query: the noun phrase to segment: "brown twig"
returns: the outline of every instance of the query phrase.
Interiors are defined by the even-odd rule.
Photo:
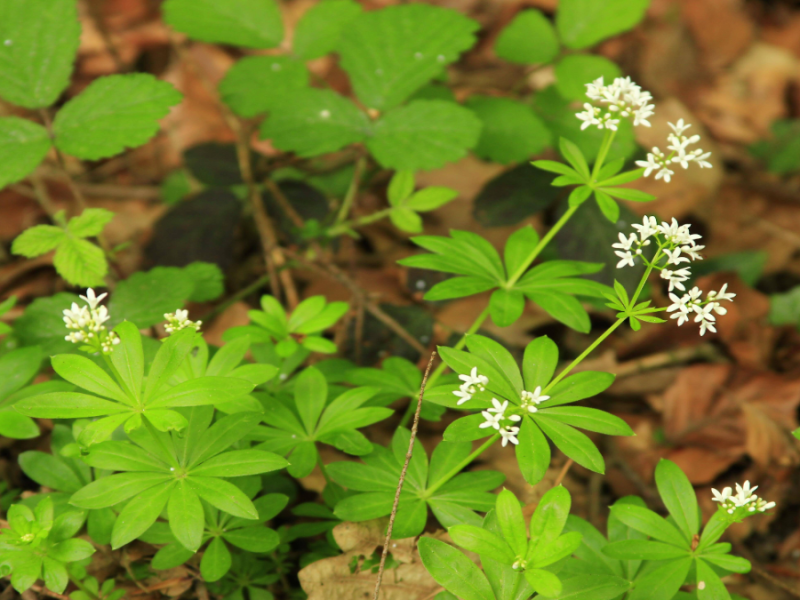
[[[273,197],[277,201],[281,208],[296,227],[302,230],[305,226],[305,223],[302,217],[297,212],[275,181],[270,178],[266,178],[265,184]]]
[[[419,423],[423,397],[428,376],[436,354],[435,350],[431,355],[423,377],[418,397],[418,402],[413,422],[408,449],[398,483],[384,543],[373,600],[378,600],[386,560],[388,553],[391,536],[401,493],[407,470],[412,456]]]
[[[562,483],[566,475],[573,464],[574,463],[573,459],[569,458],[564,465],[558,475],[552,487],[556,487]]]
[[[46,587],[35,584],[29,588],[42,595],[61,600],[70,600],[68,595],[58,593],[48,589]]]
[[[258,186],[253,173],[248,136],[237,116],[221,101],[214,85],[200,67],[178,41],[171,37],[171,44],[176,53],[195,73],[206,90],[216,101],[221,114],[226,123],[235,135],[237,158],[241,175],[248,189],[248,196],[261,243],[268,274],[270,278],[270,285],[273,295],[280,299],[281,282],[285,288],[287,303],[291,306],[296,306],[298,298],[294,283],[288,270],[280,273],[278,267],[285,265],[285,258],[282,249],[277,242],[275,231],[263,204]]]

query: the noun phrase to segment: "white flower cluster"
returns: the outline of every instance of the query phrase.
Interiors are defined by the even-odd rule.
[[[492,398],[493,407],[486,410],[481,413],[485,420],[485,422],[479,425],[479,428],[493,428],[498,431],[500,431],[502,427],[501,422],[507,418],[513,422],[518,422],[521,420],[521,416],[514,414],[505,417],[505,411],[507,410],[509,403],[507,400],[501,403],[497,399]]]
[[[688,169],[691,162],[695,162],[700,168],[711,168],[712,166],[707,160],[711,154],[700,149],[689,150],[688,146],[695,144],[700,140],[699,134],[688,137],[682,134],[692,125],[685,124],[682,118],[676,124],[668,123],[673,132],[668,135],[668,148],[671,152],[668,156],[657,147],[653,147],[651,152],[647,154],[647,161],[636,161],[637,166],[645,168],[644,176],[648,177],[652,172],[656,172],[655,180],[662,179],[669,183],[675,172],[669,168],[674,164],[680,164],[684,169]]]
[[[82,298],[89,306],[80,306],[73,302],[71,308],[63,310],[63,319],[67,328],[72,331],[64,339],[73,343],[84,343],[95,351],[101,351],[107,354],[113,350],[113,346],[121,342],[115,332],[108,332],[105,324],[110,318],[107,308],[98,304],[107,296],[107,292],[97,296],[91,287]]]
[[[591,126],[616,131],[620,120],[632,118],[634,126],[642,125],[650,127],[648,118],[654,114],[654,105],[650,104],[653,96],[648,92],[644,91],[628,77],[624,78],[616,78],[610,85],[605,85],[602,76],[590,84],[586,84],[587,89],[586,96],[601,106],[588,103],[584,104],[584,111],[575,116],[584,122],[581,127],[582,131]]]
[[[746,481],[743,485],[735,484],[736,490],[735,495],[731,487],[725,487],[721,493],[717,489],[712,489],[713,501],[719,502],[721,507],[729,514],[732,515],[740,509],[746,509],[741,511],[742,515],[747,517],[747,513],[764,512],[776,506],[776,502],[769,502],[759,497],[753,493],[759,486],[750,487],[750,481]]]
[[[542,395],[542,390],[541,386],[537,386],[533,392],[523,390],[521,394],[522,403],[521,406],[523,409],[527,409],[530,413],[534,413],[538,411],[537,405],[549,399],[551,396]]]
[[[198,332],[202,324],[201,320],[194,322],[188,319],[188,310],[178,309],[173,313],[167,313],[163,315],[167,322],[165,326],[166,333],[171,334],[181,330],[190,327],[195,329]]]
[[[472,396],[479,391],[484,391],[489,382],[486,376],[478,374],[477,367],[472,367],[470,375],[458,375],[463,382],[459,389],[453,392],[459,399],[456,405],[460,405],[472,399]]]
[[[671,318],[676,319],[679,326],[688,321],[690,316],[694,315],[694,322],[700,324],[700,334],[704,335],[707,330],[715,332],[715,314],[724,315],[727,311],[719,301],[732,301],[736,294],[728,293],[726,283],[719,292],[713,291],[709,292],[705,300],[702,299],[702,291],[695,286],[687,292],[684,284],[691,276],[690,269],[680,265],[702,259],[700,252],[706,247],[697,243],[701,236],[690,232],[690,225],[679,225],[676,219],[659,224],[654,216],[644,216],[642,224],[631,225],[640,235],[630,234],[629,238],[619,233],[619,243],[611,244],[620,260],[616,267],[634,266],[636,257],[643,256],[642,249],[651,243],[650,237],[658,244],[658,250],[654,256],[652,266],[661,272],[661,278],[669,283],[669,297],[672,303],[666,310],[672,314]],[[680,296],[673,291],[685,292]]]

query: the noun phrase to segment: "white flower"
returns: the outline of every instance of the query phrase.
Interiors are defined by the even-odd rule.
[[[768,502],[763,499],[757,498],[755,509],[760,512],[765,512],[765,511],[775,507],[776,505],[775,501]]]
[[[503,413],[493,414],[488,410],[480,412],[485,419],[485,422],[481,423],[478,427],[482,429],[491,427],[499,431],[501,426],[500,424],[504,417]]]
[[[691,262],[688,258],[681,256],[682,248],[678,247],[672,250],[666,248],[662,250],[666,256],[668,260],[668,264],[678,265],[683,262]]]
[[[523,409],[527,409],[529,413],[534,413],[538,411],[537,405],[551,398],[550,396],[542,395],[542,386],[537,386],[533,392],[523,390],[521,394],[522,403],[521,406]]]
[[[658,224],[657,219],[653,216],[645,216],[641,225],[637,224],[633,224],[632,227],[639,233],[642,243],[658,231]]]
[[[723,300],[732,301],[736,294],[730,293],[726,293],[727,283],[722,286],[719,292],[713,291],[713,290],[707,294],[708,298],[718,301]]]
[[[698,260],[702,260],[702,256],[698,253],[706,247],[703,245],[685,245],[680,247],[681,252],[686,255],[690,257],[692,261]]]
[[[72,330],[65,338],[68,342],[85,344],[89,348],[81,348],[89,352],[99,352],[110,353],[115,345],[119,343],[119,339],[114,332],[108,332],[104,324],[111,318],[106,307],[98,304],[107,296],[107,292],[97,296],[93,289],[89,288],[85,295],[80,296],[89,306],[80,306],[73,302],[70,308],[63,310],[63,320],[68,330]]]
[[[463,386],[459,390],[453,391],[453,394],[457,396],[459,399],[457,402],[457,407],[464,403],[472,399],[472,395],[468,391],[464,391]]]
[[[646,169],[644,176],[649,177],[653,171],[657,171],[655,178],[669,182],[674,172],[669,168],[669,164],[679,164],[685,169],[689,168],[690,163],[694,162],[701,168],[712,168],[712,164],[707,161],[711,154],[700,149],[689,150],[688,147],[700,141],[699,134],[687,137],[682,134],[692,125],[685,124],[682,118],[676,124],[668,123],[672,131],[667,138],[667,149],[671,152],[668,156],[664,154],[656,147],[647,156],[647,161],[636,161],[637,165]]]
[[[618,234],[620,242],[611,245],[613,248],[617,248],[621,250],[630,250],[632,246],[637,240],[636,234],[632,234],[628,237],[621,233]]]
[[[732,487],[725,487],[721,493],[716,490],[712,488],[713,501],[718,502],[725,503],[731,498],[732,492]]]
[[[634,255],[629,251],[623,252],[619,251],[615,251],[615,253],[621,260],[617,263],[616,267],[621,268],[625,266],[629,266],[633,267],[635,265],[634,260]]]
[[[98,305],[107,295],[107,293],[104,293],[99,296],[96,296],[94,291],[92,288],[88,288],[85,296],[82,295],[79,297],[88,303],[90,309],[96,309]]]
[[[689,279],[690,273],[688,269],[684,268],[673,271],[668,269],[663,269],[661,272],[661,278],[667,280],[669,283],[669,292],[676,288],[682,291],[685,291],[685,287],[683,286],[683,282]]]
[[[663,163],[659,159],[658,155],[651,153],[647,153],[647,160],[644,161],[638,160],[635,164],[640,167],[645,168],[644,176],[647,177],[655,170],[659,170],[663,168]],[[652,149],[655,151],[658,151],[657,147]]]
[[[165,331],[170,334],[188,328],[192,328],[198,332],[203,322],[198,320],[199,321],[194,322],[188,319],[188,310],[178,309],[173,313],[167,313],[163,315],[167,322],[165,326]]]
[[[747,480],[743,485],[735,484],[736,490],[736,495],[731,497],[738,506],[743,506],[758,497],[752,493],[759,487],[757,486],[751,487],[749,480]]]
[[[475,391],[484,391],[489,381],[486,376],[478,374],[477,367],[473,367],[469,375],[462,374],[458,377],[464,382],[461,389],[469,388],[471,393],[475,394]]]
[[[679,136],[683,135],[684,131],[692,126],[688,124],[684,124],[684,120],[681,118],[676,124],[668,123],[669,126],[673,131],[675,135]]]
[[[586,96],[600,106],[595,106],[590,103],[585,103],[583,112],[575,114],[578,118],[584,122],[581,129],[594,125],[601,129],[607,129],[615,131],[621,119],[632,119],[634,126],[642,125],[650,127],[649,118],[653,114],[652,95],[648,92],[644,91],[628,77],[624,78],[617,78],[610,84],[606,85],[602,77],[586,85],[587,89]]]
[[[520,427],[514,427],[510,426],[499,430],[502,440],[501,444],[504,448],[509,442],[515,445],[519,444],[517,437]]]

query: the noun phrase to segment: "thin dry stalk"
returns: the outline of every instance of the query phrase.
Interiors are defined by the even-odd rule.
[[[385,538],[383,548],[373,600],[378,600],[384,570],[394,523],[399,503],[400,496],[408,467],[413,453],[413,449],[419,422],[423,396],[429,373],[436,355],[435,350],[431,355],[423,378],[418,397],[418,401],[411,431],[410,441],[402,470],[400,476],[389,521]]]

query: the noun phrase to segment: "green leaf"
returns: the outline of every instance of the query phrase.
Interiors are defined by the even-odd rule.
[[[642,20],[650,0],[609,0],[602,2],[591,0],[565,0],[560,3],[556,16],[556,26],[561,39],[568,48],[575,49],[587,48],[605,39],[631,29]]]
[[[168,515],[171,531],[178,541],[187,549],[196,552],[201,545],[205,523],[205,519],[202,506],[198,495],[187,485],[185,480],[179,480],[170,495],[168,506]]]
[[[741,573],[748,573],[752,567],[751,562],[743,558],[726,554],[706,554],[701,558],[705,561],[713,564],[730,572]]]
[[[115,324],[125,320],[131,321],[142,329],[164,321],[164,314],[173,312],[183,306],[184,302],[194,293],[194,285],[189,276],[181,269],[173,267],[157,267],[148,271],[137,272],[117,285],[108,306],[111,317],[111,323]]]
[[[402,206],[407,198],[409,198],[414,191],[415,185],[414,173],[411,171],[397,171],[391,180],[387,192],[387,198],[391,206]]]
[[[495,53],[501,58],[517,64],[538,64],[551,62],[557,55],[559,51],[559,42],[552,24],[539,10],[525,10],[518,13],[509,25],[505,27],[498,37],[495,47]]]
[[[311,157],[335,151],[350,144],[363,141],[370,130],[371,126],[368,117],[349,100],[332,91],[309,88],[294,92],[271,108],[271,116],[262,123],[260,138],[271,139],[276,148],[286,151],[292,151],[302,157]]]
[[[155,486],[169,481],[170,476],[159,473],[123,473],[101,478],[84,487],[73,495],[70,499],[70,503],[81,508],[92,509],[106,508],[122,502]]]
[[[232,559],[230,552],[221,538],[215,537],[211,542],[204,552],[200,567],[201,573],[205,581],[213,582],[219,580],[231,569]]]
[[[100,469],[149,472],[158,471],[169,472],[169,465],[147,452],[143,451],[140,447],[125,441],[117,441],[113,440],[93,445],[88,454],[83,460],[89,465]]]
[[[50,557],[61,562],[73,562],[82,560],[92,555],[95,551],[91,544],[85,540],[79,539],[68,539],[56,544],[49,552]]]
[[[564,454],[579,464],[595,472],[604,473],[604,461],[599,451],[590,438],[569,426],[542,415],[535,418],[536,422],[544,432]]]
[[[549,466],[551,455],[550,445],[542,432],[533,420],[529,418],[523,418],[518,436],[519,443],[515,448],[515,453],[521,473],[526,481],[531,485],[535,485],[543,479]]]
[[[104,228],[114,217],[114,213],[108,210],[99,208],[86,208],[80,215],[70,219],[66,230],[73,235],[80,238],[94,237],[100,234]]]
[[[787,174],[796,170],[800,165],[800,138],[797,133],[800,129],[800,119],[779,119],[774,121],[771,126],[771,138],[761,140],[750,146],[749,150],[755,157],[766,163],[770,172],[778,174]]]
[[[569,197],[568,202],[570,207],[576,207],[581,205],[592,193],[592,189],[588,186],[580,186],[572,190]]]
[[[551,572],[540,569],[529,569],[524,572],[524,575],[529,584],[541,595],[554,597],[560,595],[562,588],[561,582],[559,578]]]
[[[615,576],[594,574],[590,575],[583,575],[563,580],[562,591],[558,598],[560,600],[613,600],[619,597],[629,589],[630,585],[628,581]]]
[[[482,123],[481,136],[474,150],[475,154],[484,159],[505,164],[523,161],[532,155],[537,154],[551,144],[550,133],[545,125],[529,106],[511,99],[486,96],[471,96],[464,105],[475,113]]]
[[[27,306],[23,315],[14,321],[14,334],[24,346],[38,345],[45,354],[53,355],[63,352],[73,352],[76,346],[64,339],[65,333],[62,311],[70,306],[72,302],[80,302],[77,295],[61,292],[49,297],[38,298]]]
[[[215,477],[202,477],[193,475],[185,479],[187,483],[201,498],[220,510],[237,517],[248,519],[258,519],[258,514],[252,503],[240,489],[231,483]]]
[[[503,346],[497,342],[487,337],[473,334],[469,334],[466,339],[467,346],[472,354],[477,356],[484,360],[494,369],[499,373],[503,374],[504,378],[511,386],[517,394],[523,390],[523,381],[516,361],[509,351]],[[512,394],[508,397],[513,397],[516,395]]]
[[[115,523],[112,533],[112,549],[116,549],[130,542],[146,531],[155,521],[166,505],[175,484],[170,480],[152,489],[148,489],[132,499],[119,514]]]
[[[450,188],[438,186],[430,186],[415,193],[407,200],[406,205],[409,208],[416,211],[423,212],[434,210],[446,204],[458,196],[458,192]]]
[[[611,435],[630,436],[635,434],[626,422],[618,417],[605,411],[586,407],[556,407],[544,409],[542,413],[548,417],[569,425],[590,431]]]
[[[219,85],[219,91],[223,101],[237,114],[246,118],[254,117],[286,102],[287,98],[308,87],[309,77],[308,71],[302,63],[285,56],[249,56],[239,60],[229,69]]]
[[[116,345],[111,355],[111,360],[122,383],[126,388],[127,393],[135,399],[139,399],[141,395],[141,388],[144,371],[144,357],[140,333],[136,325],[130,322],[123,322],[113,330],[119,335],[120,343]]]
[[[259,422],[261,415],[250,413],[238,413],[223,417],[199,435],[198,441],[186,450],[191,452],[186,465],[190,468],[197,464],[201,463],[222,452],[252,431]]]
[[[158,121],[168,113],[170,107],[180,102],[182,96],[171,84],[158,80],[150,74],[136,73],[137,74],[112,75],[96,79],[79,95],[68,102],[59,110],[53,123],[54,143],[61,151],[82,159],[95,160],[119,154],[126,149],[141,146],[156,134],[159,128]]]
[[[617,503],[610,509],[616,519],[628,526],[657,540],[683,548],[687,546],[687,542],[681,533],[673,524],[647,508],[627,503]]]
[[[337,503],[334,513],[339,519],[357,522],[373,519],[385,516],[391,514],[395,494],[394,490],[390,492],[370,492],[348,497]]]
[[[504,488],[497,497],[496,508],[496,513],[497,519],[505,540],[511,548],[515,555],[521,557],[526,555],[528,543],[526,528],[519,502],[513,493]]]
[[[639,202],[647,202],[655,200],[655,196],[635,189],[615,187],[604,187],[597,190],[611,196],[624,200]]]
[[[490,312],[493,322],[499,327],[507,327],[513,324],[521,317],[524,310],[525,301],[524,296],[521,292],[515,290],[497,289],[492,293],[489,304]]]
[[[89,392],[130,405],[134,405],[134,400],[128,397],[114,380],[102,369],[95,363],[84,356],[63,354],[52,357],[51,362],[56,373],[66,380]]]
[[[435,100],[415,100],[407,105],[388,111],[374,126],[373,136],[367,140],[367,146],[382,166],[397,170],[431,170],[462,158],[478,141],[481,123],[471,111],[451,102]],[[419,8],[433,9],[434,7],[415,4],[397,8]],[[364,14],[374,14],[382,10]]]
[[[474,563],[463,554],[444,542],[428,537],[422,537],[417,544],[423,564],[437,583],[463,600],[495,600],[491,587],[483,574]]]
[[[43,127],[29,120],[11,116],[0,118],[0,189],[21,180],[33,172],[46,156],[51,144],[47,130]],[[0,93],[2,93],[3,79],[2,67],[0,67]],[[0,44],[0,65],[2,65],[2,57],[4,45]],[[23,235],[35,228],[26,231]]]
[[[287,467],[289,463],[282,457],[272,453],[259,450],[248,449],[246,450],[232,450],[218,455],[206,461],[191,471],[193,475],[198,475],[216,477],[237,477],[265,473]]]
[[[37,451],[27,451],[20,454],[18,460],[20,468],[28,477],[40,485],[49,487],[58,491],[73,493],[83,487],[84,483],[66,463],[53,455]]]
[[[0,9],[0,96],[13,104],[31,109],[45,108],[54,104],[69,82],[80,40],[81,29],[79,24],[76,3],[72,0],[32,0],[23,2],[4,2]]]
[[[565,57],[557,64],[555,69],[557,90],[568,100],[574,100],[587,101],[586,92],[586,85],[602,76],[609,83],[623,74],[618,65],[601,56],[586,54],[574,54]]]
[[[224,275],[220,267],[215,264],[201,261],[197,261],[185,266],[183,270],[195,286],[188,300],[192,302],[205,302],[217,299],[224,293]]]
[[[59,227],[48,225],[37,225],[26,230],[15,239],[12,245],[12,253],[30,258],[44,254],[56,248],[65,238],[64,231]]]
[[[302,60],[309,60],[321,57],[333,51],[336,47],[345,30],[362,11],[361,6],[352,0],[326,0],[311,7],[302,17],[295,29],[292,42],[294,54]]]
[[[38,559],[42,561],[42,577],[47,588],[59,593],[64,591],[69,582],[69,576],[63,563],[46,555],[43,559]]]
[[[83,287],[104,286],[103,279],[107,273],[108,267],[103,250],[94,244],[84,240],[69,237],[65,237],[58,246],[53,261],[54,266],[60,275],[68,282],[74,285]]]
[[[703,560],[698,559],[696,562],[697,594],[698,600],[730,600],[730,595],[718,574]]]
[[[250,552],[259,552],[257,553],[269,552],[276,548],[280,542],[280,536],[273,530],[259,525],[257,526],[247,527],[226,532],[223,536],[225,540],[238,547]]]
[[[365,12],[349,23],[346,35],[341,38],[338,49],[342,66],[349,76],[357,96],[366,107],[384,111],[398,105],[458,58],[459,54],[473,45],[478,24],[453,10],[422,4],[410,4]]]
[[[579,148],[574,143],[563,137],[559,139],[559,148],[562,155],[572,166],[579,175],[586,181],[590,179],[590,174],[587,162]]]
[[[682,557],[688,555],[688,549],[677,547],[673,545],[651,540],[624,540],[626,541],[613,542],[608,544],[603,548],[603,552],[610,557],[620,559],[668,560]]]
[[[529,559],[536,555],[538,549],[549,545],[557,539],[563,530],[568,518],[571,505],[571,497],[568,491],[560,485],[552,488],[542,497],[531,519],[530,530],[530,541],[527,555]]]
[[[551,317],[573,329],[582,333],[589,333],[591,326],[588,314],[577,299],[568,294],[552,291],[537,290],[526,294],[529,298],[547,312]]]
[[[393,224],[400,230],[411,233],[419,233],[423,230],[422,221],[419,215],[412,210],[407,208],[397,207],[392,210],[389,216]]]
[[[193,38],[201,41],[253,48],[271,48],[277,46],[283,38],[283,24],[279,8],[275,0],[227,0],[222,3],[211,0],[167,0],[162,7],[165,22],[175,29]]]
[[[317,423],[327,400],[328,389],[326,380],[322,373],[313,367],[308,367],[297,377],[294,390],[296,401],[296,406],[300,417],[307,431],[311,433],[315,431]]]
[[[447,530],[453,542],[465,549],[493,559],[504,564],[514,563],[515,557],[506,541],[508,537],[504,529],[506,540],[483,528],[470,525],[457,525]],[[524,522],[522,522],[522,534],[526,541]],[[520,510],[520,522],[521,520],[521,508]]]
[[[691,557],[670,561],[666,563],[638,579],[635,587],[629,595],[629,600],[671,600],[678,591],[686,579],[693,561]]]
[[[528,344],[525,349],[522,365],[522,371],[524,379],[525,390],[532,391],[539,387],[544,388],[552,378],[558,362],[558,346],[547,336],[540,336]]]
[[[129,410],[118,403],[83,394],[70,392],[52,392],[25,398],[15,404],[16,410],[29,417],[40,418],[68,419],[96,417],[125,412]]]
[[[510,280],[517,276],[523,268],[529,266],[529,260],[536,248],[539,242],[539,235],[529,224],[519,229],[509,236],[506,242],[504,250],[504,260],[507,276]]]
[[[664,504],[687,540],[692,540],[694,535],[699,532],[699,510],[694,490],[688,478],[676,464],[663,458],[658,464],[655,471],[655,478],[657,487]]]
[[[436,284],[425,294],[424,299],[430,301],[446,300],[461,297],[474,295],[497,287],[497,282],[480,277],[454,277]]]

